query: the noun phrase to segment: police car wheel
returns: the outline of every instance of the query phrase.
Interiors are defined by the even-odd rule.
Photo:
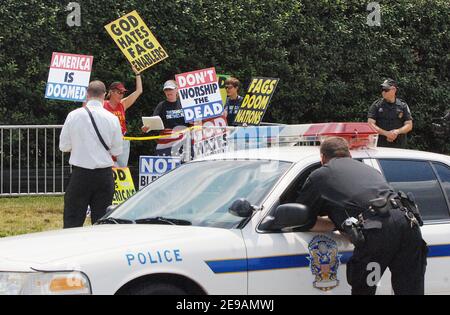
[[[169,283],[160,283],[142,283],[131,288],[127,292],[128,295],[187,295],[187,292],[179,287],[173,284]]]

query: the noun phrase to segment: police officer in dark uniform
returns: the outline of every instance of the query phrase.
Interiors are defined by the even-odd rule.
[[[401,148],[405,148],[407,143],[407,133],[411,131],[413,127],[411,112],[406,102],[396,97],[398,86],[396,82],[392,79],[387,79],[381,84],[382,94],[383,97],[374,102],[371,106],[368,113],[368,122],[376,129],[379,134],[378,146]]]
[[[346,140],[338,137],[325,139],[321,146],[322,167],[312,172],[299,193],[297,202],[308,206],[311,211],[311,223],[305,228],[315,232],[326,232],[337,229],[349,237],[355,246],[353,256],[347,264],[347,279],[352,288],[352,295],[376,294],[376,282],[372,283],[373,272],[380,271],[376,281],[380,279],[385,270],[389,268],[392,274],[392,286],[395,294],[424,294],[424,278],[426,266],[427,247],[422,238],[419,225],[422,223],[415,203],[403,193],[397,194],[377,170],[351,158]],[[374,270],[374,262],[379,268]]]

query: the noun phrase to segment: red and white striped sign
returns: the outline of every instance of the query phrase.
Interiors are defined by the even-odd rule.
[[[81,102],[85,101],[91,73],[93,61],[93,56],[71,54],[54,52],[51,61],[49,74],[45,96],[46,98],[63,100]]]
[[[207,119],[220,116],[224,110],[217,76],[214,67],[180,74],[175,76],[179,90],[180,101],[185,115],[185,122],[203,121]]]

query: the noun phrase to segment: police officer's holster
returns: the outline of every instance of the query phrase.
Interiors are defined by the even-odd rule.
[[[356,245],[363,245],[364,241],[364,236],[362,231],[367,230],[382,229],[383,225],[382,221],[391,215],[391,211],[397,209],[403,213],[412,228],[415,226],[422,226],[423,222],[417,206],[412,196],[401,191],[397,194],[392,194],[387,197],[380,198],[369,201],[370,205],[369,209],[358,215],[358,223],[354,225],[357,230],[350,233],[352,242]]]

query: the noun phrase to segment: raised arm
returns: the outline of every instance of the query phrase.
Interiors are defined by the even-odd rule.
[[[134,66],[133,65],[132,69],[136,76],[136,90],[128,96],[126,98],[122,99],[122,103],[124,106],[125,111],[134,104],[143,91],[142,81],[140,73],[138,72]]]

